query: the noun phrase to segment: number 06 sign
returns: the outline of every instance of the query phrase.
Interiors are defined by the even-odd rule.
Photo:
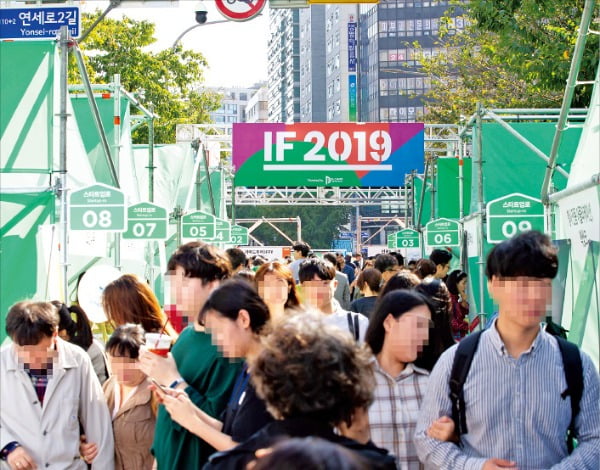
[[[269,123],[241,123],[233,125],[233,163],[236,170],[235,183],[239,186],[333,186],[341,187],[356,186],[401,186],[404,182],[404,175],[414,170],[423,172],[424,160],[424,123],[299,123],[295,124]]]

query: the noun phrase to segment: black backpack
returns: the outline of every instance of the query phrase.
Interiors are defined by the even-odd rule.
[[[466,414],[463,390],[473,358],[477,349],[482,331],[467,335],[458,345],[454,359],[449,383],[450,389],[450,397],[452,404],[452,418],[455,424],[455,431],[460,443],[460,436],[468,432],[466,420]],[[571,419],[566,438],[569,454],[574,450],[574,424],[580,408],[580,402],[583,391],[583,370],[579,348],[574,344],[559,336],[554,336],[557,340],[562,358],[567,388],[561,395],[562,399],[571,396]]]

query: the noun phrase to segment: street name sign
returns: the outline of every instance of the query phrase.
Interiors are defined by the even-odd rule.
[[[147,202],[143,202],[138,204],[132,205],[127,208],[127,231],[124,232],[123,239],[147,240],[163,240],[167,239],[168,218],[166,209],[160,206]]]
[[[490,201],[486,206],[487,220],[487,241],[490,243],[499,243],[510,238],[518,233],[530,230],[535,230],[544,231],[544,207],[540,200],[520,193],[513,193],[506,196]]]
[[[230,242],[235,245],[248,245],[249,241],[249,232],[248,228],[243,226],[237,225],[232,225],[231,230],[231,237]]]
[[[28,6],[21,8],[0,8],[0,40],[45,39],[55,39],[59,32],[61,26],[67,26],[69,31],[70,36],[75,38],[80,36],[81,26],[79,7],[73,6],[45,7]]]
[[[196,211],[182,217],[182,237],[187,238],[207,240],[213,239],[215,236],[215,216],[211,214],[200,211]]]
[[[126,226],[125,207],[125,201],[123,192],[116,188],[99,183],[73,192],[71,193],[69,201],[70,211],[70,230],[77,230],[106,231],[120,232],[125,231]]]
[[[459,223],[456,221],[444,218],[439,218],[428,223],[425,225],[427,246],[444,246],[448,247],[460,245],[460,230]]]
[[[404,229],[396,233],[396,248],[420,248],[420,241],[419,232],[411,229]]]

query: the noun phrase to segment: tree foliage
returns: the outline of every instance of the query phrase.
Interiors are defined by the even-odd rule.
[[[169,49],[156,52],[149,51],[147,47],[156,42],[154,24],[147,21],[138,21],[125,16],[120,20],[105,18],[93,31],[80,47],[86,59],[86,67],[92,83],[111,83],[115,74],[119,73],[122,86],[127,90],[136,94],[142,103],[147,107],[152,103],[155,113],[161,117],[155,121],[155,143],[175,143],[175,125],[183,123],[200,123],[209,121],[209,113],[219,107],[221,98],[218,94],[199,90],[203,79],[203,70],[207,65],[205,58],[200,53],[183,49],[180,45],[173,51]],[[145,125],[134,131],[132,138],[135,143],[147,143],[148,130]],[[83,14],[83,28],[86,29],[101,13]],[[70,69],[71,84],[80,81],[76,65],[72,61]]]
[[[351,208],[346,206],[329,206],[296,206],[292,207],[282,206],[240,206],[236,208],[236,218],[269,218],[294,217],[299,216],[302,224],[302,239],[316,249],[330,249],[332,240],[337,237],[341,225],[346,224],[350,215]],[[263,224],[251,233],[265,245],[280,246],[286,246],[290,243],[269,225]],[[297,237],[295,223],[275,224],[294,241]]]
[[[584,4],[584,0],[472,0],[456,2],[464,8],[466,29],[455,34],[448,28],[449,18],[443,18],[437,46],[446,52],[435,57],[420,57],[424,73],[431,77],[432,87],[426,95],[427,104],[429,111],[427,119],[435,122],[458,122],[461,115],[467,116],[474,113],[477,101],[491,108],[514,107],[560,107]],[[588,40],[579,76],[580,80],[593,80],[598,62],[598,41]],[[588,106],[592,87],[578,87],[572,105],[576,107]]]

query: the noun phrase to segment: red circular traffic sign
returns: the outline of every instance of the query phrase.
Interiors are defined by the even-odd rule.
[[[251,19],[259,14],[267,3],[267,0],[215,0],[215,4],[220,13],[228,19],[236,21],[246,21]]]

